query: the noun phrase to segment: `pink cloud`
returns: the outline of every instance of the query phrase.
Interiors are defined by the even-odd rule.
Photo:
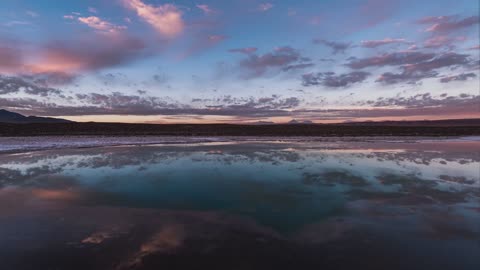
[[[447,36],[442,35],[440,36],[435,36],[424,41],[424,47],[429,48],[436,48],[445,46],[449,46],[449,47],[453,46],[452,44],[456,41],[465,41],[467,37],[458,37],[454,38]]]
[[[379,40],[375,40],[361,41],[362,46],[368,48],[374,48],[390,44],[397,44],[401,43],[406,44],[410,44],[412,43],[404,39],[400,39],[384,38],[386,39]]]
[[[91,16],[87,17],[79,17],[78,19],[81,23],[85,24],[94,29],[102,32],[115,33],[118,31],[126,29],[126,27],[124,26],[118,26],[103,20],[98,17],[94,16]]]
[[[51,44],[43,48],[38,54],[37,61],[30,65],[30,69],[35,73],[50,72],[56,72],[60,71],[73,73],[84,70],[94,70],[117,65],[128,62],[139,56],[146,46],[142,41],[118,35],[109,36],[97,35],[96,37],[82,40],[78,40],[74,42],[59,42]]]
[[[473,16],[461,19],[456,16],[440,16],[436,17],[426,17],[421,19],[416,22],[422,24],[433,24],[425,30],[425,32],[442,33],[450,32],[469,27],[479,23],[479,16]]]
[[[153,27],[161,34],[167,37],[174,37],[178,35],[183,31],[184,27],[184,22],[182,18],[182,13],[175,5],[171,4],[166,4],[158,6],[157,7],[143,3],[141,0],[123,0],[126,7],[136,12],[139,17],[141,18]]]
[[[96,32],[85,36],[68,41],[58,41],[37,47],[21,46],[15,43],[9,44],[6,40],[4,46],[0,46],[0,72],[6,74],[14,76],[25,76],[44,81],[48,84],[62,84],[62,82],[69,82],[79,74],[83,72],[88,72],[129,63],[152,53],[148,49],[143,41],[126,36],[121,32],[114,35],[106,35]]]

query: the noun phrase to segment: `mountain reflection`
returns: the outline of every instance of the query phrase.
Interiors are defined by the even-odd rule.
[[[186,268],[280,268],[330,266],[337,268],[347,268],[376,258],[379,270],[385,267],[410,268],[457,266],[460,260],[462,269],[476,268],[480,264],[472,256],[480,251],[480,206],[479,157],[477,143],[466,146],[445,143],[435,148],[398,143],[345,145],[341,147],[320,147],[310,143],[250,143],[110,147],[86,149],[72,149],[0,155],[0,259],[7,269],[156,269],[160,267]],[[397,251],[413,244],[409,260],[394,259]],[[468,251],[452,254],[448,252],[452,247]]]

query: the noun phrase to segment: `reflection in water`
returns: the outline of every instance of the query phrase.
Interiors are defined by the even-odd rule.
[[[320,268],[348,269],[360,265],[370,269],[399,268],[478,269],[480,249],[480,144],[447,142],[434,144],[378,143],[356,143],[322,146],[317,143],[249,143],[119,147],[62,150],[0,155],[0,261],[3,269],[158,269],[162,267],[169,269],[299,269]]]

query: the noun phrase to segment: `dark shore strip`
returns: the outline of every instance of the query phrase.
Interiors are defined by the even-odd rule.
[[[290,124],[274,125],[242,125],[220,124],[130,124],[108,123],[53,123],[11,124],[1,123],[0,128],[0,136],[6,137],[21,136],[80,136],[84,135],[103,136],[223,136],[310,136],[341,137],[346,136],[351,137],[368,136],[480,136],[480,126],[476,125],[467,126],[457,125],[450,126],[420,125],[403,125],[393,124],[389,125],[383,124],[379,125],[335,124],[324,125],[320,124],[304,124],[294,125]]]

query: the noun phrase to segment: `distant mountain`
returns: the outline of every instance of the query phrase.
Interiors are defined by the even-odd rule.
[[[424,127],[431,126],[442,126],[446,127],[453,126],[480,126],[480,118],[475,118],[473,119],[456,119],[434,120],[413,120],[397,121],[368,121],[360,122],[350,121],[342,123],[336,124],[329,124],[332,125],[357,126],[426,126]]]
[[[25,116],[21,114],[1,109],[0,110],[0,122],[7,123],[66,123],[73,122],[68,120],[56,118],[41,117],[31,116]]]
[[[292,119],[292,120],[287,123],[290,124],[313,124],[313,122],[309,120],[301,121],[295,120],[297,119]]]
[[[267,121],[258,121],[254,123],[251,124],[256,125],[273,125],[277,124],[275,122]]]

